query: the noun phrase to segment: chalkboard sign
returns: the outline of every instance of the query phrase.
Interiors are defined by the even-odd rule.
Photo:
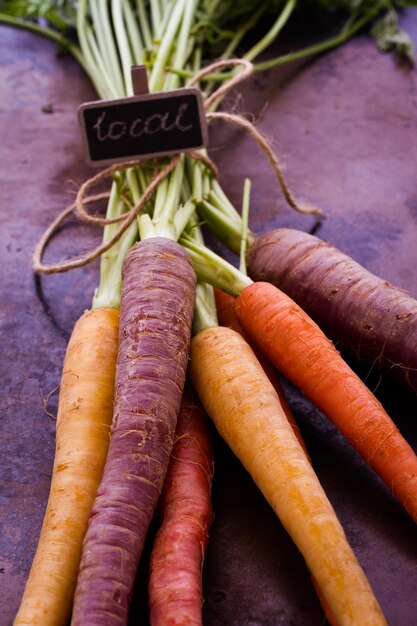
[[[139,157],[148,158],[176,153],[202,147],[207,144],[207,129],[201,93],[197,88],[184,88],[167,92],[153,93],[114,100],[109,100],[86,103],[80,106],[78,115],[83,135],[87,162],[91,165],[98,166],[126,161]]]

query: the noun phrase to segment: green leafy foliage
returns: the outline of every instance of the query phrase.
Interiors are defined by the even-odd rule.
[[[396,53],[412,62],[415,60],[415,53],[413,43],[408,35],[400,26],[398,22],[398,17],[395,11],[389,10],[384,16],[377,21],[371,30],[371,33],[379,49],[383,52],[395,51]]]
[[[352,24],[368,18],[371,23],[370,32],[380,50],[384,52],[392,52],[414,63],[415,54],[411,39],[401,27],[398,20],[398,11],[408,7],[417,7],[417,0],[302,0],[297,3],[297,13],[310,12],[331,14],[338,13],[346,14],[348,23]],[[220,55],[223,49],[236,35],[239,30],[245,31],[252,21],[256,23],[262,17],[266,15],[277,16],[283,9],[287,0],[242,0],[238,3],[233,0],[200,0],[197,13],[198,17],[192,34],[211,50],[210,56]],[[40,23],[44,27],[64,34],[70,29],[75,29],[78,0],[0,0],[0,22],[1,15],[13,17],[21,23]],[[143,5],[149,10],[150,4],[148,0],[144,0]]]
[[[417,6],[417,0],[309,0],[309,2],[328,10],[343,10],[348,11],[351,13],[366,12],[376,7],[382,10],[383,8],[388,9],[403,8],[409,6]]]
[[[70,28],[75,28],[76,16],[76,10],[77,0],[0,0],[0,13],[22,20],[38,21],[43,20],[51,27],[63,32]]]
[[[417,0],[307,0],[306,4],[319,10],[325,10],[329,12],[341,11],[347,13],[351,22],[371,16],[371,25],[369,30],[380,52],[393,52],[397,55],[413,63],[415,59],[413,44],[409,36],[400,26],[398,19],[398,12],[405,8],[417,6]]]

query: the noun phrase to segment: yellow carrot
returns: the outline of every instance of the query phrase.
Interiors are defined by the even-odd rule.
[[[66,626],[70,616],[83,539],[85,534],[94,497],[101,477],[109,441],[109,433],[113,407],[113,392],[118,340],[119,313],[117,308],[98,308],[84,313],[76,323],[66,351],[61,382],[56,430],[56,449],[49,497],[38,544],[19,610],[13,626]]]
[[[280,403],[289,422],[297,438],[307,457],[310,461],[307,449],[304,441],[293,414],[287,400],[278,375],[277,371],[268,359],[258,350],[254,346],[248,338],[236,315],[235,308],[235,297],[215,288],[214,292],[217,310],[217,314],[220,325],[231,328],[240,334],[250,346],[274,388],[279,398]],[[329,606],[313,576],[312,581],[317,594],[328,621],[331,626],[339,626]]]
[[[349,545],[342,527],[291,427],[281,406],[278,396],[251,349],[242,337],[229,328],[212,326],[201,331],[193,338],[191,346],[191,379],[207,412],[213,420],[219,432],[249,472],[287,530],[302,554],[339,626],[379,626],[386,622],[365,575]]]

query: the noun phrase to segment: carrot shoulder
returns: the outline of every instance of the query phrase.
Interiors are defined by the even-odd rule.
[[[153,543],[150,560],[149,591],[150,623],[154,626],[163,626],[169,624],[190,624],[197,626],[202,624],[202,567],[208,543],[208,535],[213,516],[211,504],[211,487],[213,472],[213,454],[208,419],[191,388],[186,388],[184,392],[177,424],[176,437],[159,505],[161,524]]]
[[[368,582],[348,543],[343,530],[322,488],[283,411],[277,394],[249,346],[242,337],[229,328],[213,327],[199,332],[191,341],[191,378],[203,405],[214,422],[219,432],[249,472],[302,553],[339,626],[374,626],[386,623]]]
[[[378,400],[346,363],[323,332],[291,298],[269,283],[257,282],[244,289],[236,299],[236,312],[245,330],[278,369],[323,411],[348,440],[385,482],[415,521],[417,521],[417,456],[401,434]]]
[[[119,312],[114,308],[100,308],[84,313],[75,325],[66,352],[61,381],[56,429],[56,449],[49,497],[38,544],[19,610],[14,622],[14,626],[66,626],[70,617],[83,540],[85,534],[92,505],[101,476],[108,448],[112,411],[115,370],[118,340]]]
[[[195,275],[187,255],[178,243],[164,238],[154,237],[134,244],[124,260],[120,316],[119,346],[115,386],[115,401],[109,450],[101,482],[98,489],[84,543],[75,596],[72,625],[97,624],[107,625],[126,624],[136,571],[150,522],[160,495],[172,448],[187,364],[195,295]]]

